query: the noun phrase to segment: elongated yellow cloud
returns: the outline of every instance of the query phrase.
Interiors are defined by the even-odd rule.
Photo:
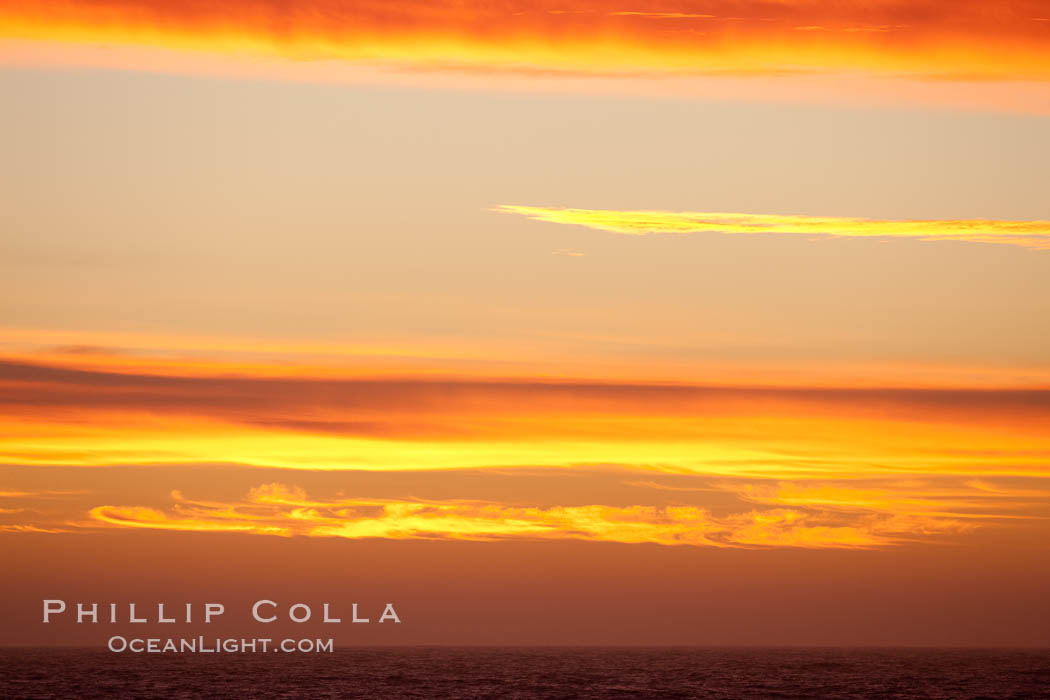
[[[902,238],[929,241],[959,241],[1006,244],[1039,249],[1050,249],[1050,221],[966,220],[877,220],[864,218],[707,212],[629,211],[501,205],[493,211],[522,215],[535,220],[553,223],[579,225],[598,230],[628,235],[680,234],[710,232],[729,234],[788,234],[814,236],[877,238]]]
[[[168,530],[350,538],[491,540],[514,539],[576,539],[605,542],[730,547],[868,548],[896,544],[924,536],[966,532],[976,526],[964,518],[914,513],[883,513],[862,504],[832,512],[811,508],[774,508],[721,515],[694,506],[615,506],[601,505],[534,507],[493,502],[360,499],[313,500],[300,489],[275,483],[253,488],[242,501],[233,503],[189,501],[178,490],[172,493],[175,503],[171,513],[143,507],[98,506],[89,512],[94,521],[114,526]]]

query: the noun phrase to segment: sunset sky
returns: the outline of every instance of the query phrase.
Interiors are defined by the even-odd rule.
[[[1050,7],[1044,2],[735,0],[579,3],[82,1],[0,2],[0,192],[0,549],[6,562],[0,644],[103,644],[106,630],[39,624],[41,599],[157,603],[248,601],[397,603],[403,625],[338,632],[344,644],[1050,644],[1050,87]]]

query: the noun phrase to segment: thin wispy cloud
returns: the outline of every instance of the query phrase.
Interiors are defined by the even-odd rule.
[[[641,17],[657,19],[711,19],[717,17],[714,15],[697,13],[675,12],[662,12],[622,10],[606,13],[610,16]]]
[[[11,533],[25,533],[48,534],[64,534],[72,531],[59,528],[44,528],[33,525],[21,524],[0,524],[0,532]]]
[[[1040,249],[1050,249],[1050,220],[1025,221],[974,219],[946,220],[904,220],[715,212],[689,212],[586,209],[508,205],[499,205],[493,211],[519,215],[542,222],[576,225],[617,234],[637,236],[668,234],[718,233],[725,234],[775,234],[814,237],[908,239],[926,241],[956,241],[1003,244]]]

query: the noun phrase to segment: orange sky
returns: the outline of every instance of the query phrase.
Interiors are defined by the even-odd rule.
[[[404,626],[341,637],[341,643],[892,644],[1050,644],[1046,546],[1050,513],[1050,226],[1045,173],[1050,157],[1050,11],[1045,2],[728,0],[589,3],[57,1],[0,3],[0,87],[12,98],[1,112],[0,303],[0,554],[13,572],[0,594],[1,644],[99,643],[92,629],[41,630],[35,619],[40,598],[184,603],[216,596],[398,603]]]

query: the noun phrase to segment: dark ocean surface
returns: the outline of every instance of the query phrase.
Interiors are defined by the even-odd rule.
[[[1050,698],[1050,650],[893,649],[803,648],[354,648],[319,654],[136,654],[76,649],[0,649],[0,697],[11,698],[575,698]]]

